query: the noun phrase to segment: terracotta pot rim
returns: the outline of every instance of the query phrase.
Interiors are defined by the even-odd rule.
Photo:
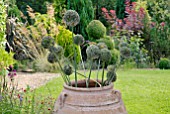
[[[107,85],[108,86],[98,87],[92,87],[88,88],[84,87],[77,87],[69,86],[66,84],[63,85],[63,86],[66,90],[77,91],[91,92],[96,91],[100,91],[113,89],[113,84]]]

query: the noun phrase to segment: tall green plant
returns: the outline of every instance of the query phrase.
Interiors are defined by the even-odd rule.
[[[85,39],[88,39],[88,34],[87,36],[86,30],[85,30],[89,22],[93,20],[94,16],[94,12],[92,4],[92,1],[90,0],[68,0],[68,9],[76,10],[80,16],[80,22],[74,29],[74,33],[78,34],[82,34],[80,35],[84,36]]]
[[[151,42],[150,46],[151,50],[150,48],[150,53],[151,53],[153,58],[152,58],[155,64],[156,63],[161,59],[159,58],[168,57],[170,54],[170,38],[169,40],[170,36],[170,29],[166,23],[160,23],[162,24],[157,24],[153,29],[152,27],[150,34],[151,32],[150,37],[150,42]]]
[[[116,3],[116,8],[115,6],[116,14],[117,18],[122,19],[125,17],[125,0],[117,0]]]

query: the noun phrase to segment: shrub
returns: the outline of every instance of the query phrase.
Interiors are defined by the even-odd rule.
[[[161,60],[159,62],[159,68],[162,69],[170,69],[170,60],[167,58],[161,58]]]
[[[87,29],[86,30],[90,38],[92,38],[94,41],[94,39],[98,39],[103,38],[106,33],[106,27],[98,20],[95,20],[91,21],[87,27]]]
[[[59,30],[59,33],[56,40],[57,44],[63,47],[64,51],[64,56],[70,58],[68,59],[73,60],[74,54],[72,36],[72,32],[68,30],[64,27],[62,26],[58,26]],[[76,59],[78,63],[80,60],[80,55],[79,51],[80,51],[78,47],[79,46],[76,46],[77,56],[76,55],[77,58]]]
[[[148,51],[150,51],[150,55],[154,58],[152,58],[156,64],[156,61],[160,60],[161,57],[168,57],[170,54],[170,30],[168,25],[167,24],[166,22],[165,25],[165,26],[158,25],[153,28],[152,29],[150,32],[150,41],[151,43],[149,47],[147,47],[152,49]]]

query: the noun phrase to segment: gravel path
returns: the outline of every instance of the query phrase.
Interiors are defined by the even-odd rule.
[[[55,78],[60,76],[60,74],[54,73],[25,73],[19,72],[15,78],[15,82],[18,83],[18,88],[26,88],[28,84],[32,89],[33,89],[43,85],[47,83],[49,81]]]

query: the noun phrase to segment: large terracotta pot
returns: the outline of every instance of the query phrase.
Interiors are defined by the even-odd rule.
[[[60,95],[58,99],[55,103],[53,114],[127,114],[125,107],[122,101],[121,94],[119,91],[115,90],[113,90],[113,84],[107,85],[109,86],[99,87],[94,87],[95,83],[93,82],[90,83],[90,88],[85,88],[83,85],[86,83],[83,81],[79,81],[78,84],[79,87],[78,88],[69,86],[68,85],[64,85],[64,89]]]

